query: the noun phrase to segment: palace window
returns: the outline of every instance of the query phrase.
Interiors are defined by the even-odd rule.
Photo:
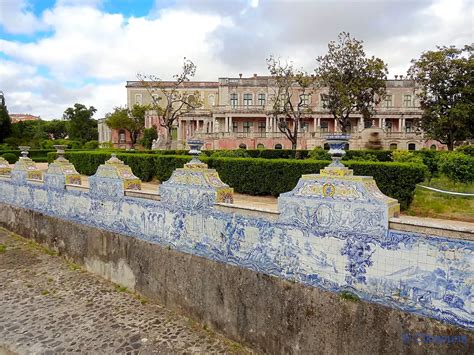
[[[246,132],[250,132],[250,127],[252,127],[252,122],[246,121],[248,122],[244,122],[243,125],[243,131]]]
[[[430,150],[432,150],[436,151],[437,150],[437,146],[434,144],[430,146]]]
[[[282,149],[282,147],[283,149],[282,144],[276,144],[274,148],[275,149]]]
[[[137,104],[141,105],[142,103],[142,94],[135,94],[135,104]]]
[[[398,147],[396,143],[391,143],[389,147],[390,150],[397,150]]]
[[[392,101],[392,97],[393,99],[392,95],[386,95],[384,100],[385,104],[384,106],[387,108],[391,107],[393,106]]]
[[[232,131],[234,132],[238,132],[238,122],[233,122],[233,124]]]
[[[252,104],[252,94],[244,94],[243,96],[243,100],[244,106],[251,106]]]
[[[300,122],[300,130],[303,132],[308,132],[309,128],[309,123],[307,121],[304,121]]]
[[[266,102],[266,98],[264,93],[260,93],[262,94],[258,94],[258,105],[261,106],[265,106]]]
[[[412,104],[412,96],[410,95],[404,95],[404,107],[410,107],[414,106]]]
[[[408,133],[413,132],[413,122],[408,120],[405,122],[406,128],[405,126],[405,131]]]
[[[242,143],[240,144],[239,145],[239,149],[247,149],[247,148],[246,144]]]
[[[230,105],[235,108],[238,104],[238,95],[235,93],[234,93],[230,95]]]
[[[301,106],[303,107],[307,107],[309,104],[309,95],[307,94],[302,94],[301,96],[300,94]]]
[[[214,95],[209,95],[208,98],[209,106],[214,106],[215,104],[215,99]]]
[[[408,145],[408,150],[412,151],[416,150],[416,145],[415,143],[411,143],[409,144]]]
[[[321,127],[321,132],[328,132],[328,121],[321,121],[320,126],[321,124],[320,129]]]
[[[119,143],[122,144],[126,142],[126,138],[125,129],[124,131],[123,129],[119,131]]]
[[[265,132],[266,128],[266,123],[264,121],[260,121],[258,124],[258,131],[261,133]]]

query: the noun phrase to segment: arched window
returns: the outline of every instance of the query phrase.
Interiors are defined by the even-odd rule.
[[[408,145],[408,150],[412,151],[416,150],[416,145],[415,143],[411,143],[409,144]]]
[[[126,141],[126,137],[125,130],[121,129],[119,132],[119,143],[125,143]]]
[[[390,150],[397,150],[398,147],[396,143],[391,143],[389,147]]]
[[[276,144],[275,147],[275,149],[282,149],[283,148],[281,144]]]
[[[436,151],[437,150],[437,146],[434,144],[430,146],[430,150],[432,150]]]
[[[214,106],[215,104],[215,99],[214,95],[209,95],[208,98],[209,106]]]
[[[239,145],[239,149],[247,149],[247,148],[246,144],[242,143],[240,144]]]
[[[329,150],[330,148],[329,144],[328,143],[324,143],[323,149],[325,150]]]
[[[264,149],[264,147],[265,149],[264,144],[260,143],[258,144],[257,145],[257,149]]]

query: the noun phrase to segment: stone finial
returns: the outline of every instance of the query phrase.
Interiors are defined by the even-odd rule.
[[[12,178],[20,182],[26,182],[26,180],[43,181],[43,173],[36,165],[28,156],[29,151],[30,147],[28,146],[18,146],[21,151],[21,155],[18,160],[15,164],[12,170]]]
[[[54,147],[57,151],[57,157],[53,163],[49,164],[47,172],[45,174],[45,184],[59,188],[64,188],[65,184],[76,185],[81,185],[82,183],[81,176],[76,170],[73,164],[68,161],[64,156],[67,145],[54,145]]]
[[[118,158],[115,153],[112,153],[110,159],[105,162],[105,164],[100,165],[95,175],[91,176],[89,180],[90,187],[92,192],[109,196],[123,196],[125,190],[141,190],[141,180],[133,174],[131,168]]]
[[[327,167],[321,170],[319,174],[303,175],[295,188],[291,191],[280,195],[278,202],[280,213],[280,219],[285,222],[299,223],[322,232],[331,232],[335,233],[346,232],[358,232],[378,236],[382,236],[388,232],[389,218],[398,216],[400,208],[398,201],[385,195],[379,190],[372,176],[353,176],[353,171],[344,166],[340,161],[345,153],[344,146],[347,141],[344,137],[332,137],[328,139],[331,148],[330,152],[333,162]]]
[[[8,161],[2,157],[0,157],[0,176],[6,177],[10,177],[11,175],[11,169]]]
[[[207,165],[198,159],[204,142],[198,140],[191,139],[187,142],[190,147],[189,153],[193,156],[192,160],[181,168],[175,170],[169,180],[164,182],[160,187],[161,200],[167,202],[192,209],[211,205],[215,203],[233,203],[233,189],[223,182],[221,180],[218,173],[215,169],[209,169]]]

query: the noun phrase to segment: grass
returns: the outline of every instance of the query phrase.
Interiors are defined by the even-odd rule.
[[[474,197],[450,195],[428,190],[420,187],[416,187],[414,199],[410,207],[405,213],[408,215],[426,217],[474,222]],[[474,193],[474,184],[455,183],[443,176],[423,182],[422,185],[432,187],[443,190],[455,192]]]
[[[360,300],[360,298],[355,294],[349,291],[342,291],[340,294],[341,299],[350,301],[355,302],[361,301]]]
[[[7,249],[6,245],[0,243],[0,253],[5,253]]]

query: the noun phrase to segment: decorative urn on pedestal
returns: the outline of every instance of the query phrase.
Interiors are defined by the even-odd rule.
[[[41,181],[43,178],[43,173],[36,165],[28,156],[29,151],[30,147],[28,146],[18,146],[21,151],[21,155],[19,159],[15,164],[12,170],[12,177],[18,180],[24,181],[29,180],[34,180]]]
[[[385,235],[388,231],[390,217],[398,216],[400,208],[398,201],[385,195],[379,190],[372,176],[353,176],[353,171],[342,164],[341,160],[345,153],[344,148],[350,136],[341,134],[327,137],[330,148],[329,153],[332,159],[332,163],[317,174],[303,175],[295,188],[291,191],[280,195],[278,202],[281,220],[286,222],[301,223],[316,229],[321,232],[338,233],[362,233],[377,236]]]
[[[209,169],[208,165],[199,160],[199,156],[204,142],[196,139],[189,139],[187,142],[190,148],[189,154],[193,157],[191,161],[185,164],[183,168],[176,169],[173,173],[169,180],[165,181],[160,187],[160,194],[162,201],[173,203],[190,208],[197,208],[211,205],[215,203],[233,203],[233,189],[223,182],[221,180],[216,169]]]
[[[45,175],[45,181],[50,185],[55,184],[59,187],[63,187],[64,184],[79,185],[82,183],[80,174],[76,170],[73,164],[68,161],[64,156],[67,145],[54,145],[54,147],[57,151],[57,157],[53,163],[49,164],[48,169]]]

